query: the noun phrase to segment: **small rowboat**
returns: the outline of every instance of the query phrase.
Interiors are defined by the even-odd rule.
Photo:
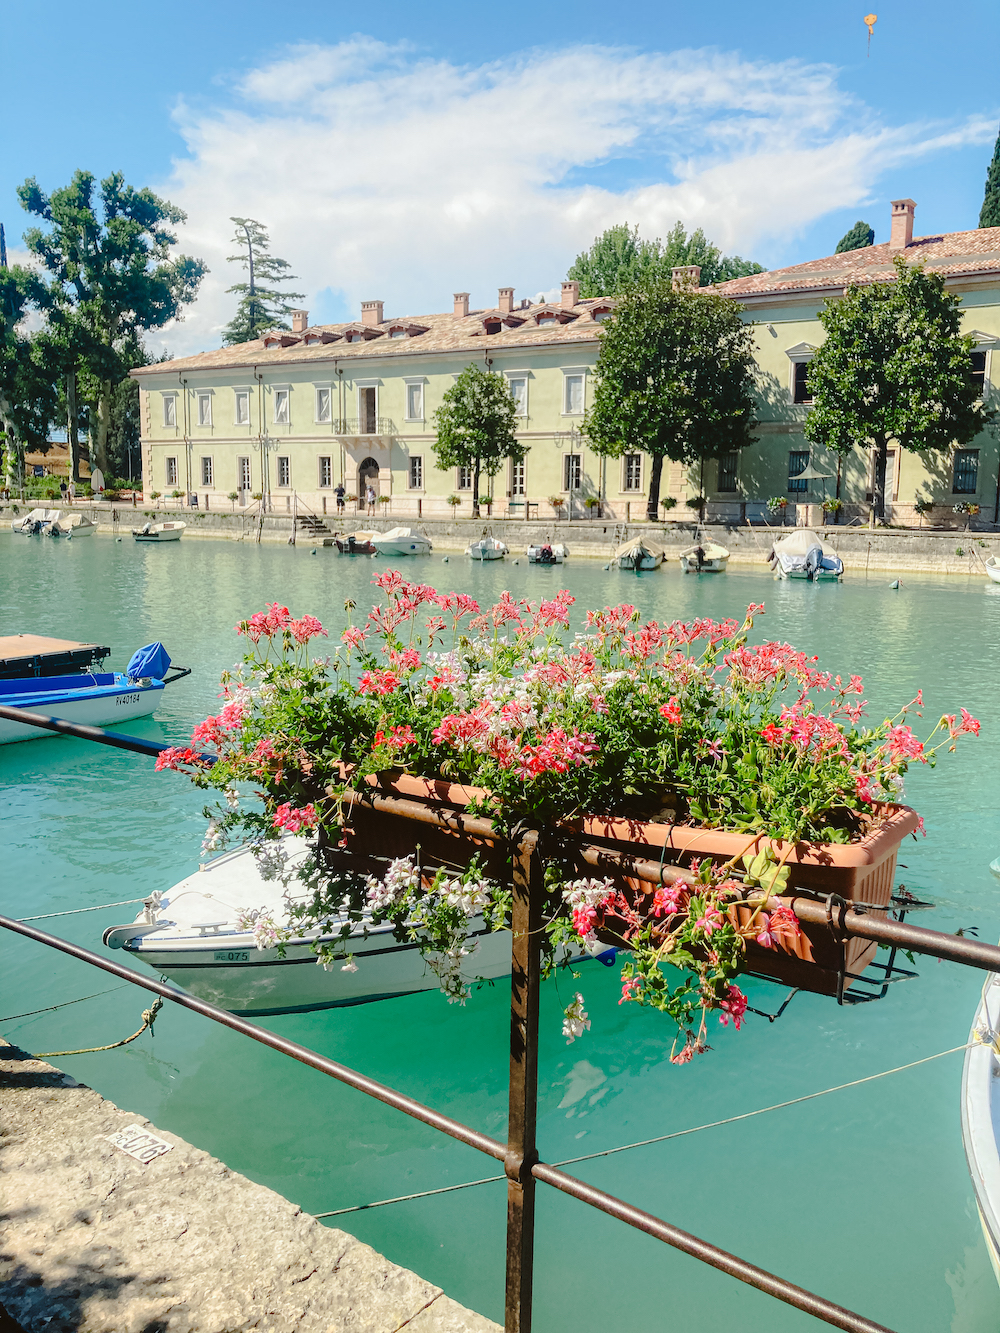
[[[372,531],[358,531],[344,536],[336,536],[334,540],[338,550],[342,554],[371,556],[376,554],[374,539],[378,534]]]
[[[486,561],[501,559],[508,553],[509,549],[506,544],[489,533],[485,533],[480,539],[470,544],[465,553],[475,560]]]
[[[530,564],[550,565],[557,565],[562,564],[569,554],[568,548],[562,543],[538,543],[527,546],[526,553]]]
[[[992,582],[1000,584],[1000,566],[997,565],[996,557],[991,554],[984,563],[987,575]]]
[[[637,537],[613,550],[610,567],[638,572],[654,570],[662,564],[666,554],[665,548],[648,543],[641,537]]]
[[[711,541],[705,541],[680,552],[679,556],[683,571],[689,573],[726,572],[730,551],[726,548]]]
[[[132,529],[132,535],[136,541],[145,542],[161,542],[176,541],[180,539],[187,525],[182,521],[169,521],[154,524],[148,522],[140,529]]]

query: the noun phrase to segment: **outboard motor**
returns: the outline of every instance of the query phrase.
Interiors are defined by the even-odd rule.
[[[818,545],[813,545],[807,552],[805,558],[804,566],[808,580],[812,581],[818,571],[823,565],[823,552],[822,547]]]
[[[555,562],[555,557],[551,545],[545,545],[540,548],[536,562],[544,565],[553,565]]]

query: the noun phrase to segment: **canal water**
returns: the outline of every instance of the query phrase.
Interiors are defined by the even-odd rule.
[[[1000,1309],[963,1158],[959,1124],[960,1055],[762,1116],[573,1167],[584,1179],[800,1284],[905,1333],[996,1333]],[[833,672],[861,672],[876,720],[924,688],[928,717],[964,706],[983,719],[983,735],[910,779],[907,797],[926,817],[928,839],[903,846],[899,881],[938,905],[920,923],[998,938],[1000,906],[987,863],[1000,852],[1000,731],[994,670],[1000,654],[1000,596],[977,580],[904,574],[901,588],[849,569],[843,585],[775,584],[764,570],[685,578],[675,567],[638,577],[577,559],[554,571],[521,564],[475,565],[457,556],[423,559],[406,573],[489,601],[507,586],[518,597],[569,587],[580,609],[628,600],[655,618],[738,615],[750,600],[767,603],[760,630],[811,652]],[[540,1083],[540,1151],[551,1162],[715,1121],[910,1062],[965,1041],[983,977],[971,970],[927,960],[880,1003],[839,1009],[832,1000],[799,994],[777,1022],[751,1017],[741,1034],[715,1029],[713,1052],[681,1068],[669,1065],[667,1020],[618,1002],[617,972],[588,962],[580,983],[594,1027],[571,1047],[560,1036],[560,1010],[572,990],[565,979],[544,989]],[[141,1113],[315,1213],[494,1175],[494,1163],[323,1077],[168,1004],[150,1036],[111,1053],[60,1058],[59,1065],[122,1107]],[[218,673],[240,657],[235,622],[274,599],[340,628],[345,597],[370,606],[376,561],[338,558],[336,551],[196,541],[151,548],[101,535],[71,543],[0,535],[0,633],[33,632],[111,644],[116,669],[142,644],[159,639],[194,675],[168,689],[156,717],[130,724],[136,734],[179,743],[216,704]],[[152,760],[56,737],[0,749],[3,813],[0,902],[10,916],[52,913],[139,897],[189,874],[197,862],[203,827],[200,795],[177,773],[154,774]],[[624,1326],[771,1333],[815,1328],[813,1320],[540,1185],[536,1269],[536,1327],[550,1333],[595,1333]],[[499,1138],[505,1136],[508,993],[500,983],[458,1009],[434,992],[347,1010],[266,1018],[263,1023]],[[502,1320],[505,1191],[502,1182],[348,1215],[336,1223],[484,1314]],[[107,990],[114,980],[23,940],[0,940],[0,1033],[36,1053],[104,1044],[134,1032],[147,1001],[128,987],[33,1017],[9,1017]],[[104,927],[133,919],[129,906],[54,918],[43,925],[98,950]],[[764,983],[749,983],[757,1007],[777,1007],[785,993]]]

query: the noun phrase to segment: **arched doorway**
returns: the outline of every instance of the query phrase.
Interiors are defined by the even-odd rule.
[[[358,465],[358,500],[359,512],[367,513],[367,494],[369,486],[373,489],[377,498],[379,490],[379,464],[375,459],[369,456]]]

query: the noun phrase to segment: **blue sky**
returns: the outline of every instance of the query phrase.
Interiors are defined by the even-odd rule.
[[[359,299],[384,298],[387,314],[447,309],[454,289],[471,289],[474,304],[493,304],[496,286],[514,283],[520,296],[554,287],[578,250],[607,224],[627,218],[655,236],[680,217],[732,250],[772,267],[829,253],[842,233],[861,216],[886,238],[890,198],[914,197],[919,235],[975,227],[1000,110],[997,78],[1000,11],[994,0],[968,0],[961,10],[919,1],[881,5],[868,59],[862,3],[606,4],[508,1],[500,8],[447,3],[357,5],[177,2],[166,8],[106,2],[25,4],[0,9],[4,39],[8,130],[0,163],[0,215],[13,248],[26,221],[13,190],[29,174],[50,190],[83,166],[101,175],[118,168],[135,184],[148,184],[188,210],[180,248],[206,258],[212,271],[196,307],[162,341],[176,353],[215,345],[231,304],[223,289],[238,276],[225,262],[231,214],[249,214],[269,224],[275,252],[291,259],[314,320],[354,317]]]

